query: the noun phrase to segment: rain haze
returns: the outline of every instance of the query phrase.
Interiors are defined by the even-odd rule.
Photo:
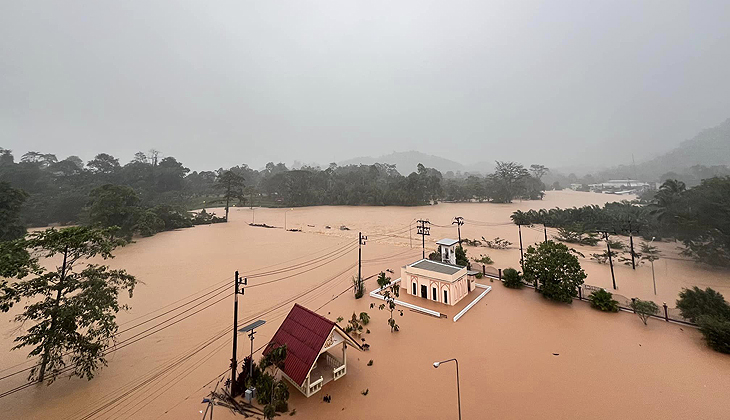
[[[651,158],[730,116],[730,54],[730,3],[724,1],[686,2],[670,1],[433,2],[419,1],[306,2],[174,1],[134,2],[4,2],[0,9],[0,145],[20,156],[28,150],[90,158],[103,151],[128,162],[136,151],[155,148],[199,171],[245,163],[259,168],[269,161],[326,163],[361,156],[416,150],[467,163],[508,159],[557,167],[582,164],[612,165]]]

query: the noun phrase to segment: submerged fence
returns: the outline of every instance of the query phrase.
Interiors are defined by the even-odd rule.
[[[631,298],[612,292],[606,288],[586,284],[582,284],[578,289],[578,295],[575,299],[588,302],[588,297],[594,292],[598,290],[605,290],[612,293],[613,297],[618,303],[620,310],[635,313],[631,307],[632,301],[637,298]],[[675,307],[669,307],[665,301],[660,304],[656,303],[659,308],[659,312],[651,317],[664,320],[667,322],[673,322],[696,327],[697,325],[689,320],[681,316],[681,311]],[[482,265],[481,270],[484,276],[497,280],[503,281],[502,274],[502,269],[498,269],[493,267]],[[522,282],[525,286],[534,289],[535,286],[531,283]]]
[[[659,311],[656,315],[652,315],[652,317],[664,320],[668,322],[675,322],[692,326],[697,326],[681,315],[680,309],[673,307],[669,307],[666,302],[662,302],[662,304],[657,304]],[[584,284],[578,288],[578,295],[577,299],[583,301],[587,301],[589,296],[597,290],[605,290],[610,292],[610,290],[600,287]],[[613,299],[617,301],[620,309],[629,312],[635,312],[631,307],[632,301],[637,298],[628,298],[625,296],[612,292]]]

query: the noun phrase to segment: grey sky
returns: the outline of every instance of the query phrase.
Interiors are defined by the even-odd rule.
[[[90,158],[97,152],[108,152],[128,162],[135,151],[156,148],[197,170],[246,163],[258,168],[268,161],[330,162],[361,155],[374,155],[415,149],[468,163],[507,159],[552,166],[630,162],[632,150],[638,160],[657,154],[730,117],[730,1],[434,1],[123,1],[5,1],[0,6],[0,145],[20,153],[30,150]]]

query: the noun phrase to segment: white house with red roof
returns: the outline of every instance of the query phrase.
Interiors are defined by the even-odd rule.
[[[287,353],[281,373],[295,387],[307,397],[311,396],[320,390],[325,383],[342,378],[347,373],[347,365],[346,352],[348,345],[362,352],[362,346],[334,322],[296,303],[262,353],[266,355],[274,349],[283,345],[287,345]]]

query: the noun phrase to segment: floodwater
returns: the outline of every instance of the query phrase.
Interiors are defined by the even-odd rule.
[[[36,385],[2,399],[3,418],[42,419],[199,419],[206,406],[200,402],[225,375],[230,362],[233,274],[236,269],[249,280],[239,304],[240,325],[261,318],[268,322],[257,331],[253,348],[259,348],[270,338],[295,301],[333,319],[366,310],[371,316],[370,333],[362,335],[371,346],[369,352],[348,351],[348,375],[325,386],[322,392],[332,395],[332,404],[324,404],[318,394],[308,400],[292,388],[290,407],[296,409],[295,418],[457,418],[456,378],[453,363],[433,369],[433,361],[458,358],[463,418],[730,418],[730,358],[707,349],[696,330],[652,319],[646,327],[631,313],[606,314],[590,309],[584,301],[562,306],[544,300],[531,289],[511,290],[484,279],[494,289],[455,324],[449,308],[445,320],[406,311],[397,321],[402,331],[390,333],[385,312],[369,308],[371,297],[355,300],[348,288],[356,272],[358,231],[369,237],[363,249],[363,276],[371,276],[386,269],[394,270],[421,257],[420,237],[415,234],[415,219],[424,218],[433,222],[426,242],[427,254],[438,238],[458,236],[452,218],[463,216],[462,238],[504,238],[514,243],[508,250],[467,247],[469,256],[490,255],[498,268],[519,267],[519,241],[517,229],[508,219],[514,210],[580,206],[622,197],[566,191],[548,193],[544,201],[527,201],[504,205],[485,203],[441,204],[425,207],[321,207],[286,209],[232,209],[230,223],[161,233],[118,250],[110,266],[123,267],[142,281],[130,302],[133,310],[119,315],[120,331],[118,349],[109,355],[109,364],[93,381],[60,378],[52,386]],[[679,289],[693,285],[710,286],[730,297],[730,272],[698,266],[680,256],[675,243],[660,243],[664,257],[655,263],[658,295],[654,296],[650,266],[616,266],[617,294],[668,303],[672,307]],[[0,314],[0,377],[30,366],[24,350],[9,351],[18,329],[10,314]],[[609,267],[582,258],[588,284],[612,289]],[[541,229],[523,228],[524,246],[545,239]],[[0,393],[25,383],[22,373],[0,381]],[[282,227],[286,218],[287,228],[302,229],[299,233],[248,226],[251,221]],[[251,350],[248,337],[240,335],[239,360]],[[216,407],[215,418],[233,418],[226,408]],[[583,254],[603,251],[600,247],[584,247]],[[373,278],[367,282],[368,291],[376,287]]]

